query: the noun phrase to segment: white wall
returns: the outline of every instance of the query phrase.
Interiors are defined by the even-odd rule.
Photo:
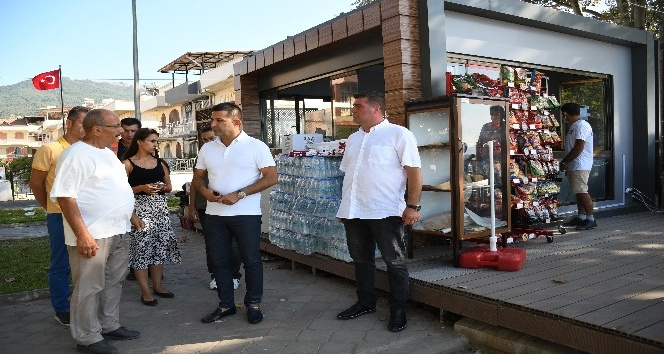
[[[623,200],[622,155],[626,155],[626,171],[632,171],[633,139],[632,140],[631,53],[630,48],[589,39],[581,38],[569,35],[450,11],[445,11],[446,52],[471,55],[524,63],[612,75],[614,88],[614,123],[613,128],[615,177],[614,194],[618,200],[598,203],[598,206],[614,204]],[[631,173],[626,173],[626,186],[632,185]]]

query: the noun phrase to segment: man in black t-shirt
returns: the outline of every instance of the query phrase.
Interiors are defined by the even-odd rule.
[[[142,127],[141,121],[135,118],[131,117],[122,119],[120,123],[123,130],[121,134],[121,138],[118,143],[118,147],[117,154],[118,158],[122,160],[124,153],[131,142],[135,133]]]
[[[131,117],[125,118],[120,121],[120,124],[123,130],[121,133],[121,138],[118,142],[117,157],[121,160],[134,135],[142,126],[141,121],[136,118]],[[126,277],[126,280],[136,280],[134,273],[134,269],[130,267],[129,272]]]

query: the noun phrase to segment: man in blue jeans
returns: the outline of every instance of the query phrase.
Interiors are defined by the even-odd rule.
[[[342,199],[337,215],[345,228],[349,253],[355,265],[355,271],[358,301],[352,306],[338,314],[337,318],[341,320],[353,319],[376,311],[375,271],[375,246],[379,249],[386,265],[390,289],[390,317],[387,328],[392,332],[402,331],[407,325],[405,306],[409,296],[409,275],[405,259],[404,224],[413,225],[420,217],[420,207],[419,203],[422,185],[421,163],[416,140],[413,134],[404,127],[390,123],[384,118],[385,102],[383,94],[373,91],[353,95],[355,99],[351,112],[354,120],[361,128],[348,138],[340,169],[345,172],[342,191]]]
[[[204,235],[206,247],[206,260],[208,271],[211,277],[210,285],[209,286],[210,290],[215,290],[218,288],[214,273],[213,266],[209,254],[208,237],[205,231],[205,211],[207,204],[207,200],[197,192],[193,183],[189,193],[190,200],[189,203],[189,217],[195,221],[200,221]],[[233,282],[233,288],[238,289],[240,282],[242,276],[240,272],[241,260],[239,253],[239,249],[235,240],[233,240],[232,252]],[[201,146],[206,143],[214,141],[216,137],[210,126],[206,125],[200,128]],[[207,186],[207,179],[206,177],[205,183]]]
[[[68,113],[65,125],[65,135],[56,141],[42,146],[36,152],[33,159],[32,168],[29,184],[36,200],[47,212],[47,225],[50,241],[50,265],[48,273],[48,278],[51,303],[55,311],[55,319],[63,325],[70,326],[70,304],[69,300],[70,288],[69,284],[70,268],[68,254],[64,239],[63,217],[59,205],[48,197],[55,178],[56,164],[61,153],[72,144],[80,140],[84,134],[82,126],[83,119],[89,108],[78,106],[72,108]]]
[[[263,268],[260,250],[261,214],[260,203],[260,192],[270,187],[278,182],[276,165],[268,147],[265,143],[246,134],[243,130],[242,111],[235,103],[222,103],[212,107],[211,126],[217,137],[214,141],[204,144],[200,149],[194,172],[193,187],[208,201],[205,213],[205,230],[208,242],[209,254],[218,288],[219,307],[201,319],[205,323],[217,322],[225,317],[236,313],[233,285],[232,240],[236,239],[245,271],[246,292],[244,299],[249,323],[256,324],[262,321],[263,315],[259,306],[262,299],[263,287]],[[205,185],[206,171],[210,185]]]

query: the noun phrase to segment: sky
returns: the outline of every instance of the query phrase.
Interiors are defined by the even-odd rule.
[[[132,0],[0,0],[0,87],[33,78],[37,74],[62,67],[62,76],[78,80],[133,82]],[[250,50],[260,50],[354,9],[353,0],[172,0],[136,0],[139,73],[142,85],[155,82],[159,87],[172,79],[171,73],[157,73],[159,69],[187,52]],[[176,74],[176,79],[184,80],[184,75]]]

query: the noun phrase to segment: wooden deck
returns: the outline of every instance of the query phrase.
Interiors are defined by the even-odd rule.
[[[603,353],[664,353],[664,213],[642,212],[598,219],[598,229],[587,231],[571,231],[564,235],[556,234],[552,244],[542,238],[509,245],[526,249],[527,262],[521,270],[514,272],[503,272],[490,269],[465,269],[452,267],[451,250],[445,247],[430,247],[415,249],[414,257],[409,264],[411,280],[411,299],[468,317],[528,334],[586,352]],[[352,265],[322,256],[304,256],[264,243],[264,250],[353,280]],[[387,280],[384,272],[378,272],[377,287],[387,291]],[[385,270],[384,265],[378,260],[379,269]],[[470,242],[463,247],[473,246]]]

